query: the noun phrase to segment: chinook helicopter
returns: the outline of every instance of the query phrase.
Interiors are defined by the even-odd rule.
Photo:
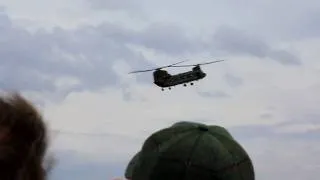
[[[205,73],[201,70],[200,65],[205,65],[220,62],[225,60],[216,60],[218,61],[213,61],[199,64],[185,65],[176,65],[184,62],[186,61],[182,61],[169,65],[160,67],[152,69],[135,71],[129,72],[129,74],[134,73],[139,73],[143,72],[154,71],[153,74],[153,78],[154,82],[153,83],[159,87],[161,87],[162,91],[166,88],[171,89],[171,87],[176,86],[182,84],[186,87],[188,82],[190,85],[194,85],[193,81],[197,81],[202,79],[206,77],[206,73]],[[193,67],[192,70],[172,75],[165,70],[161,69],[172,67],[191,67],[189,66]]]

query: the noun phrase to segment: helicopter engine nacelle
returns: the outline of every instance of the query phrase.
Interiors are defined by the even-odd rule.
[[[192,67],[194,68],[192,69],[194,73],[195,71],[196,76],[201,79],[205,77],[206,76],[206,72],[205,74],[201,69],[200,66],[194,66],[196,67]]]
[[[199,67],[201,66],[196,65],[198,66],[193,67],[192,70],[198,72],[202,72],[201,68]]]

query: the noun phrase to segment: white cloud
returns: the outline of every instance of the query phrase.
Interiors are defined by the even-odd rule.
[[[140,84],[131,79],[130,75],[125,76],[123,71],[123,83],[128,82],[126,92],[130,93],[131,100],[124,99],[123,92],[119,87],[111,87],[95,92],[83,92],[71,93],[61,103],[51,105],[46,107],[44,112],[54,129],[60,129],[66,131],[85,132],[90,133],[107,132],[111,134],[124,136],[141,138],[145,136],[156,129],[166,126],[176,121],[183,120],[197,120],[204,121],[229,127],[233,126],[254,124],[258,125],[265,124],[277,124],[282,122],[291,120],[295,117],[302,117],[309,113],[317,113],[318,109],[316,105],[320,99],[316,97],[319,89],[309,88],[316,85],[320,82],[315,77],[315,72],[311,70],[306,71],[303,67],[285,68],[271,61],[262,60],[258,61],[250,58],[243,59],[234,59],[225,64],[220,64],[203,67],[208,74],[208,77],[202,81],[196,83],[194,87],[190,87],[186,88],[182,86],[175,87],[171,91],[167,90],[163,92],[158,88],[152,85]],[[231,71],[244,80],[244,85],[237,88],[229,87],[223,80],[223,73],[227,71]],[[205,98],[198,95],[196,91],[212,91],[216,89],[227,92],[232,96],[229,98]],[[269,120],[259,116],[265,113],[269,113],[273,115]]]
[[[275,131],[278,131],[282,133],[306,133],[310,131],[318,130],[320,129],[320,125],[319,124],[311,123],[307,123],[303,124],[296,124],[285,126],[286,127],[281,127]]]
[[[193,120],[230,127],[253,125],[276,125],[283,122],[289,122],[294,120],[307,121],[306,114],[317,114],[319,110],[317,105],[320,99],[317,95],[319,91],[319,81],[317,77],[318,72],[316,64],[317,51],[311,59],[304,59],[306,54],[311,57],[312,49],[306,48],[300,52],[304,63],[302,66],[288,67],[263,59],[228,57],[228,62],[202,67],[208,74],[207,78],[199,82],[193,87],[186,88],[181,86],[163,92],[151,84],[141,84],[136,82],[133,76],[125,74],[131,69],[125,64],[119,64],[121,82],[127,84],[126,92],[130,94],[131,100],[124,99],[123,91],[116,87],[105,88],[104,91],[71,93],[64,101],[46,107],[44,112],[50,121],[52,129],[59,129],[66,132],[58,137],[54,147],[63,150],[74,150],[80,153],[81,157],[99,160],[114,162],[127,161],[140,147],[146,136],[156,130],[167,126],[179,120]],[[315,128],[305,122],[298,126],[294,125],[282,126],[273,130],[279,134],[277,138],[270,138],[265,136],[260,139],[247,139],[240,140],[248,150],[253,157],[257,171],[257,176],[262,179],[269,177],[290,177],[297,179],[307,175],[311,179],[315,177],[315,173],[318,166],[315,155],[320,150],[316,148],[316,142],[307,140],[296,140],[293,136],[290,140],[282,139],[282,133],[302,133]],[[198,95],[196,91],[212,91],[219,90],[229,93],[231,98],[204,98]],[[229,72],[244,80],[244,84],[236,88],[228,85],[224,80],[223,74]],[[93,136],[67,134],[71,132],[81,132],[89,133]],[[272,114],[267,120],[262,114]],[[94,136],[95,133],[110,133],[99,136]],[[304,42],[293,45],[298,49]]]
[[[320,151],[319,144],[317,140],[297,139],[293,138],[287,139],[289,138],[283,139],[281,135],[273,138],[265,137],[254,139],[241,141],[245,148],[249,152],[254,164],[257,177],[255,178],[263,180],[272,179],[279,179],[277,178],[285,179],[298,180],[303,179],[314,180],[318,179],[318,174],[320,167],[320,158],[318,155]]]
[[[127,14],[122,12],[116,11],[92,11],[90,6],[86,0],[58,0],[54,1],[42,0],[34,0],[26,1],[22,2],[18,0],[0,0],[0,5],[4,6],[5,12],[9,13],[12,18],[16,20],[17,24],[32,31],[42,28],[48,29],[50,30],[55,27],[62,27],[70,29],[76,28],[80,25],[97,25],[105,22],[120,23],[124,23],[128,26],[135,28],[139,28],[145,25],[145,19],[141,20],[137,18],[133,18]]]
[[[145,137],[156,130],[181,120],[198,121],[230,127],[253,125],[275,125],[286,122],[286,126],[281,126],[273,129],[278,138],[264,137],[260,139],[251,139],[247,137],[241,141],[252,155],[257,169],[259,179],[316,179],[315,169],[319,169],[318,144],[306,137],[302,140],[294,139],[294,133],[307,133],[318,128],[308,121],[311,115],[319,115],[320,66],[318,49],[320,41],[315,32],[316,26],[304,26],[304,18],[318,24],[313,13],[320,7],[318,1],[275,1],[261,2],[248,0],[242,5],[232,1],[221,2],[205,0],[198,2],[177,0],[153,2],[139,0],[134,8],[125,4],[116,4],[116,12],[113,4],[106,4],[97,11],[94,7],[88,5],[89,1],[48,1],[32,0],[27,3],[14,0],[1,0],[0,4],[6,6],[6,11],[11,17],[7,20],[1,15],[1,27],[5,27],[13,19],[14,28],[8,26],[7,42],[2,44],[1,59],[6,59],[7,52],[18,52],[8,56],[20,63],[22,57],[28,57],[41,67],[41,72],[50,72],[55,81],[45,81],[47,76],[34,73],[35,66],[30,63],[20,64],[21,69],[30,68],[30,73],[22,73],[13,81],[9,81],[9,75],[13,70],[4,67],[1,73],[1,81],[4,85],[29,90],[54,89],[49,92],[25,92],[36,100],[46,100],[42,109],[52,129],[63,131],[53,141],[55,151],[70,151],[87,160],[115,162],[128,160],[133,153],[138,150]],[[191,59],[188,64],[208,61],[212,59],[220,58],[229,59],[225,62],[202,67],[207,74],[207,78],[194,84],[195,86],[186,88],[181,86],[163,92],[152,84],[152,73],[131,76],[126,73],[134,69],[152,68],[138,62],[143,58],[160,66],[187,59]],[[222,25],[229,25],[233,39],[240,39],[226,43],[226,38],[222,39],[226,54],[222,55],[218,52],[212,37]],[[61,63],[70,61],[79,63],[80,54],[85,54],[86,58],[92,62],[94,71],[87,70],[88,66],[76,67],[71,64],[66,65]],[[31,27],[56,27],[62,28],[51,33],[44,30],[33,35],[22,30]],[[282,58],[301,58],[301,65],[284,65],[279,63]],[[97,25],[106,22],[120,22],[124,27],[105,24],[101,26],[84,28],[79,25]],[[228,94],[225,98],[203,97],[199,93],[219,94],[218,92]],[[46,62],[53,59],[63,59],[60,64],[50,68]],[[68,87],[80,84],[84,86],[68,94]],[[62,52],[51,51],[53,42],[59,44]],[[236,51],[241,47],[243,56],[231,52],[237,43]],[[168,69],[171,74],[190,69]],[[178,32],[176,27],[164,29],[167,25],[176,24],[182,31]],[[293,133],[290,140],[284,138],[282,133]],[[137,77],[149,79],[149,83],[137,81]],[[39,86],[23,87],[22,82],[28,84],[34,83]],[[242,30],[249,35],[241,37],[237,30]],[[62,72],[73,77],[56,77]],[[111,86],[107,80],[117,79]],[[271,55],[267,53],[268,49],[275,50]],[[135,11],[144,11],[135,17]],[[227,83],[238,79],[237,83]],[[17,66],[10,64],[15,71]],[[15,28],[18,22],[21,28]],[[61,99],[61,91],[65,96]],[[76,29],[71,31],[65,28]]]

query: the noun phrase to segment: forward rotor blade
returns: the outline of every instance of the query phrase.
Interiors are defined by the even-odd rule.
[[[219,62],[224,61],[226,60],[216,60],[218,61],[213,61],[205,63],[196,64],[190,65],[179,65],[176,66],[174,65],[170,67],[187,67],[201,65],[205,65]]]
[[[169,65],[160,67],[159,68],[159,69],[168,67],[172,67],[172,66],[188,61],[186,60],[182,61]]]
[[[155,70],[157,69],[151,69],[147,70],[142,70],[129,72],[129,74],[136,73],[146,72]]]
[[[185,61],[182,61],[169,65],[156,68],[145,70],[141,70],[129,72],[129,74],[136,73],[146,72],[155,70],[165,68],[174,66],[174,65],[182,63],[187,61],[188,60],[183,60]]]

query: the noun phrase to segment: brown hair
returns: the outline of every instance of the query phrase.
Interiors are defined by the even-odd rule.
[[[42,164],[43,163],[47,148],[47,131],[46,126],[40,114],[32,104],[17,93],[13,93],[6,97],[0,97],[0,167],[1,171],[0,178],[2,180],[42,180],[46,179],[46,174]]]

